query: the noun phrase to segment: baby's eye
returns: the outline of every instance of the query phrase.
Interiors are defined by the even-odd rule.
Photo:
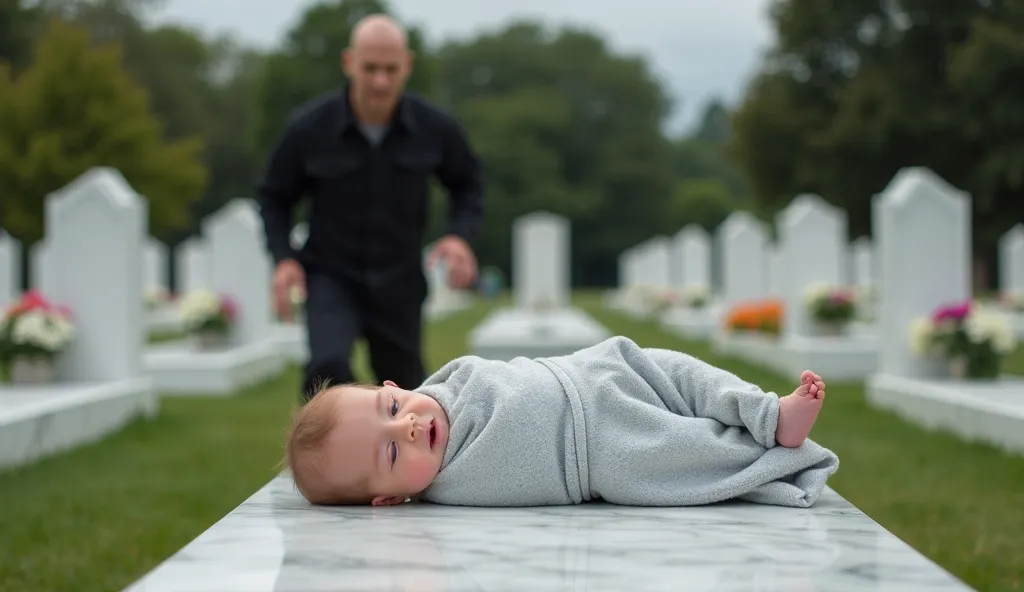
[[[397,446],[398,445],[393,442],[392,442],[390,447],[390,451],[391,463],[393,466],[395,462],[397,457]]]
[[[396,415],[398,410],[398,408],[397,401],[393,398],[392,397],[391,406],[391,412],[392,416]]]

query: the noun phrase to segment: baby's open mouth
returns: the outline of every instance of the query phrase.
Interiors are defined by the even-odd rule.
[[[430,426],[428,434],[430,448],[433,449],[435,444],[436,438],[436,429],[435,425],[434,420],[431,420]]]

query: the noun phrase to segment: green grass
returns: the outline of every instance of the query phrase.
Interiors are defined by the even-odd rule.
[[[265,484],[273,475],[281,454],[285,429],[300,380],[295,367],[279,379],[228,399],[180,398],[164,399],[160,416],[151,422],[139,422],[98,444],[79,449],[0,476],[0,570],[0,590],[50,590],[104,591],[121,589],[179,549]],[[979,590],[1021,591],[1024,576],[1024,462],[981,445],[966,445],[947,435],[924,432],[883,413],[867,409],[861,385],[830,383],[828,403],[811,437],[839,453],[843,465],[830,485],[886,528]],[[579,302],[615,332],[628,335],[643,345],[674,348],[692,353],[779,393],[793,389],[793,377],[781,377],[741,361],[713,356],[705,344],[680,340],[659,330],[653,323],[636,322],[601,310],[594,295],[581,295]],[[489,311],[485,305],[428,327],[428,364],[432,369],[465,352],[465,334]],[[1008,368],[1024,375],[1024,354],[1007,361]],[[362,349],[356,355],[361,378],[370,378]]]

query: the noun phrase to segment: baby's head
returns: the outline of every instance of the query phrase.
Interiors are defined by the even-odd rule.
[[[439,472],[448,440],[449,430],[447,415],[436,400],[424,394],[403,390],[389,380],[382,387],[345,385],[321,389],[295,416],[287,447],[286,459],[299,492],[313,505],[389,505],[401,503],[425,490]]]

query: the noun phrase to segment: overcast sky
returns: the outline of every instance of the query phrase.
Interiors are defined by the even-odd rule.
[[[498,28],[513,17],[541,18],[551,24],[572,22],[601,32],[617,50],[647,55],[676,104],[676,111],[671,127],[675,130],[691,125],[702,103],[712,97],[721,96],[731,103],[741,96],[747,79],[757,67],[761,53],[773,39],[765,14],[769,0],[437,0],[391,0],[390,4],[405,23],[421,25],[428,33],[431,44],[452,37],[467,37],[481,30]],[[208,32],[230,32],[251,43],[266,47],[274,46],[312,0],[168,0],[157,20],[185,22]]]

